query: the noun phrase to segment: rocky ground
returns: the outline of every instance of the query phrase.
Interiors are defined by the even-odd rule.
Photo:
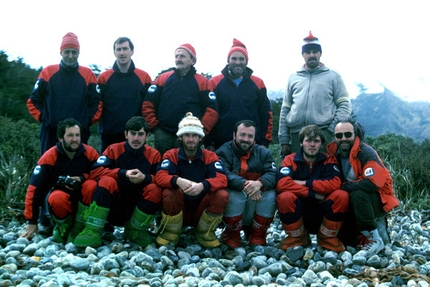
[[[315,235],[310,245],[285,252],[278,248],[280,241],[285,235],[278,219],[274,221],[268,231],[267,246],[244,247],[231,250],[223,245],[213,249],[207,249],[196,243],[192,228],[184,231],[178,246],[159,247],[154,244],[144,249],[123,240],[122,230],[118,229],[104,236],[105,244],[98,248],[89,248],[79,249],[70,243],[65,245],[54,243],[51,237],[37,235],[31,241],[19,237],[25,226],[14,222],[0,228],[0,286],[39,286],[43,287],[64,286],[167,286],[196,287],[223,286],[310,286],[314,287],[359,286],[430,286],[430,212],[413,211],[407,214],[396,214],[389,218],[389,233],[393,241],[379,254],[367,259],[353,247],[347,247],[346,251],[339,254],[317,247]]]

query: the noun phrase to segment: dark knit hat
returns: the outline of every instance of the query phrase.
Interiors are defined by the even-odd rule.
[[[312,35],[311,31],[310,31],[308,36],[303,39],[304,43],[302,47],[302,54],[307,51],[312,50],[320,51],[322,54],[322,51],[320,43],[318,38]]]
[[[71,48],[75,49],[79,51],[80,49],[78,38],[74,33],[70,32],[68,32],[64,37],[63,35],[62,42],[60,48],[60,52],[61,52],[66,49]]]
[[[191,44],[187,43],[185,44],[183,44],[179,46],[176,50],[179,49],[184,49],[194,58],[195,62],[197,61],[196,52],[194,48]]]
[[[248,61],[248,52],[246,46],[240,41],[234,38],[233,40],[233,44],[228,54],[227,63],[230,57],[233,52],[240,52],[245,55],[246,61],[247,63]]]

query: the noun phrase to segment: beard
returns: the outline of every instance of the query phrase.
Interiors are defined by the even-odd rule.
[[[63,143],[63,147],[66,151],[71,152],[76,152],[78,150],[79,146],[79,143],[78,146],[75,148],[73,148],[71,144],[69,144]]]

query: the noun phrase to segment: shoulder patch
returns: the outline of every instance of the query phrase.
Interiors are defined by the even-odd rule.
[[[272,162],[272,169],[276,169],[276,163],[274,162]]]
[[[107,158],[105,157],[107,156],[101,156],[97,159],[97,163],[100,164],[101,164],[105,163]]]
[[[38,165],[34,168],[33,173],[34,175],[38,175],[39,174],[41,170],[41,166],[39,165]]]
[[[291,172],[290,168],[286,167],[282,167],[280,170],[280,173],[284,175],[289,175]]]
[[[214,166],[215,166],[216,169],[221,170],[223,169],[221,163],[219,162],[215,162]]]
[[[210,100],[216,100],[216,94],[213,92],[209,92],[209,96],[208,94]]]
[[[150,93],[152,93],[156,91],[157,90],[157,86],[156,85],[152,85],[148,88],[147,92]]]
[[[161,168],[165,168],[164,169],[168,167],[170,164],[170,160],[166,159],[164,160],[163,160],[161,164]]]
[[[373,168],[369,167],[370,168],[365,169],[364,174],[366,177],[370,177],[374,175],[374,171]]]

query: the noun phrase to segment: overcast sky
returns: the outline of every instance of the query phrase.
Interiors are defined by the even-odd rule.
[[[285,90],[288,76],[303,64],[301,53],[302,40],[310,31],[320,39],[323,52],[321,61],[331,68],[340,72],[352,97],[357,94],[355,82],[363,82],[373,90],[378,81],[403,98],[430,101],[430,57],[428,53],[430,40],[429,29],[428,0],[411,1],[383,0],[348,1],[252,0],[185,0],[181,1],[167,0],[144,1],[78,0],[69,1],[57,0],[8,0],[1,3],[2,15],[0,19],[0,48],[10,56],[9,61],[21,56],[33,69],[60,62],[59,49],[62,37],[69,31],[77,34],[81,47],[79,63],[87,66],[91,64],[99,65],[104,70],[114,64],[113,43],[119,36],[128,36],[135,45],[134,61],[136,66],[146,71],[154,78],[162,70],[174,66],[174,51],[180,44],[189,43],[195,47],[197,55],[196,69],[200,72],[218,74],[227,62],[227,54],[232,45],[233,38],[237,38],[247,46],[249,57],[248,66],[254,70],[254,74],[262,78],[269,90]]]

